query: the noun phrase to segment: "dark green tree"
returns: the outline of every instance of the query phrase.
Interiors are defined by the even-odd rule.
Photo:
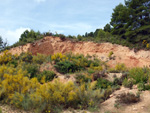
[[[20,40],[19,38],[19,41],[23,41],[26,42],[28,37],[29,32],[30,31],[26,30],[21,34]]]
[[[117,35],[121,37],[122,38],[128,39],[129,42],[136,43],[140,42],[145,39],[149,39],[150,40],[150,21],[150,0],[125,0],[125,5],[121,4],[118,5],[113,11],[111,21],[110,23],[113,27],[111,32],[113,35]]]
[[[106,32],[103,30],[101,28],[98,32],[98,36],[97,34],[98,38],[104,39],[102,38],[106,38],[105,37]]]
[[[89,32],[91,33],[88,33],[89,38],[90,37],[94,37],[94,33],[93,32]]]
[[[22,33],[20,38],[19,41],[26,42],[33,42],[35,40],[41,39],[42,37],[41,33],[39,31],[37,32],[33,31],[35,30],[31,30],[29,31],[27,30]]]
[[[88,33],[86,31],[85,36],[86,37],[88,37]]]
[[[81,41],[83,37],[80,35],[78,35],[77,38],[80,42]]]
[[[127,32],[125,34],[126,37],[128,37],[128,40],[134,42],[142,42],[140,41],[148,38],[149,38],[150,34],[150,29],[149,31],[150,27],[150,0],[126,0],[125,3],[128,8],[129,12],[129,18],[127,26],[126,24]],[[138,37],[138,38],[135,37],[139,36]]]
[[[94,33],[94,37],[97,37],[98,33],[98,31],[101,29],[96,29]]]
[[[104,31],[107,32],[111,32],[111,28],[110,24],[106,24],[104,27]]]
[[[126,25],[129,19],[129,15],[127,7],[122,4],[120,4],[117,6],[116,7],[113,11],[114,11],[112,14],[111,22],[110,23],[113,27],[111,32],[113,33],[111,34],[117,35],[121,35],[119,36],[124,37],[124,35],[126,31],[125,25]]]

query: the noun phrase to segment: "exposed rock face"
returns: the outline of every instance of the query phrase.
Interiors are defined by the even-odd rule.
[[[102,60],[106,61],[108,58],[108,56],[109,52],[113,51],[115,58],[114,60],[110,60],[108,63],[111,67],[115,66],[118,63],[123,63],[128,67],[138,67],[149,66],[150,64],[150,51],[147,51],[141,50],[136,53],[135,54],[134,50],[131,50],[127,47],[122,46],[120,45],[108,43],[101,43],[85,42],[73,42],[69,40],[62,41],[59,37],[45,37],[44,39],[37,41],[31,44],[27,44],[27,45],[14,48],[13,48],[9,51],[14,54],[20,54],[21,52],[25,52],[29,51],[36,55],[38,53],[47,54],[45,55],[57,53],[59,52],[64,53],[69,52],[82,54],[87,55],[87,54],[91,55],[95,55]]]
[[[28,52],[29,48],[30,48],[30,44],[26,44],[26,45],[13,48],[8,51],[13,54],[18,54],[18,55],[22,53],[23,52]]]

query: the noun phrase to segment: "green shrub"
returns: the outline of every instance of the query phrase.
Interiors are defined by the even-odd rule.
[[[128,78],[124,79],[123,84],[124,86],[131,89],[134,83],[134,80],[130,79],[126,79]]]
[[[141,91],[150,90],[150,84],[140,83],[138,83],[138,90]]]
[[[78,98],[78,109],[85,109],[89,107],[95,108],[99,106],[100,103],[104,101],[104,99],[109,98],[105,96],[110,95],[111,89],[102,90],[96,89],[96,82],[91,82],[93,83],[83,84],[81,85],[79,89],[78,87],[78,92],[76,93]]]
[[[30,78],[37,77],[37,75],[39,72],[39,66],[35,64],[28,64],[25,66],[27,71],[30,75]]]
[[[25,62],[30,63],[31,63],[33,58],[32,53],[26,52],[28,53],[21,53],[21,56],[20,54],[19,59]]]
[[[12,65],[15,67],[17,67],[18,63],[18,61],[17,60],[13,60],[11,61],[7,64]]]
[[[131,78],[135,80],[134,84],[135,82],[135,84],[139,83],[143,83],[141,82],[146,83],[147,83],[149,75],[150,70],[148,69],[144,70],[146,69],[140,68],[132,68],[129,72],[129,78]]]
[[[144,91],[145,89],[145,83],[138,83],[137,87],[138,85],[138,90],[140,91]]]
[[[124,80],[127,79],[128,73],[129,72],[122,73],[122,76],[119,78],[115,77],[113,83],[113,85],[122,85]]]
[[[33,104],[30,98],[29,94],[21,94],[17,92],[15,92],[14,96],[13,94],[12,102],[11,103],[15,105],[15,106],[19,108],[23,108],[24,110],[28,110],[32,109],[32,104]]]
[[[105,79],[101,78],[100,77],[97,81],[96,87],[99,88],[106,89],[111,86],[112,86],[112,82],[109,81]]]
[[[68,60],[64,61],[63,61],[56,63],[55,68],[56,68],[58,72],[62,73],[66,74],[64,73],[74,72],[81,69],[80,68],[80,67],[76,65],[72,62],[71,62]]]
[[[35,57],[34,55],[32,61],[33,59],[33,63],[36,63],[41,65],[42,63],[46,61],[46,56],[42,54],[37,53],[37,55]]]
[[[52,81],[56,75],[53,71],[48,71],[44,70],[44,71],[37,75],[38,80],[41,81],[42,79],[43,76],[45,80],[45,82]]]
[[[118,63],[115,67],[115,70],[119,72],[123,72],[127,71],[127,69],[125,65],[126,64],[122,64]]]
[[[96,71],[93,75],[93,80],[96,80],[100,78],[106,77],[105,70],[101,71]]]
[[[103,94],[103,100],[107,100],[110,96],[112,94],[113,90],[110,85],[109,87],[108,85],[107,89],[102,90],[104,91]]]
[[[118,78],[114,78],[113,83],[113,85],[122,85],[122,81]]]
[[[117,73],[124,72],[128,71],[125,65],[125,64],[118,63],[115,67],[116,68],[111,68],[110,67],[109,72],[113,73]]]
[[[91,69],[88,69],[88,73],[91,74],[95,73],[95,70]]]
[[[76,78],[76,83],[80,83],[79,84],[83,83],[87,83],[91,81],[92,81],[90,77],[89,78],[82,74],[78,74],[74,77]]]

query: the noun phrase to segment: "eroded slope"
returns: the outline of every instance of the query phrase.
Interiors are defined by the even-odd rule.
[[[122,46],[120,45],[108,43],[102,43],[84,42],[75,42],[68,40],[62,40],[58,37],[45,37],[44,39],[37,41],[31,44],[28,44],[24,46],[20,46],[15,48],[13,48],[9,51],[14,54],[20,54],[20,53],[29,51],[33,53],[34,54],[40,53],[49,55],[47,54],[61,53],[59,52],[64,53],[69,52],[82,54],[87,55],[87,54],[91,55],[95,55],[102,60],[107,61],[109,52],[113,51],[115,58],[114,60],[109,60],[108,63],[111,67],[115,66],[118,63],[123,63],[128,67],[138,67],[149,66],[150,64],[150,51],[147,51],[141,50],[135,53],[134,50],[131,50],[127,47]]]

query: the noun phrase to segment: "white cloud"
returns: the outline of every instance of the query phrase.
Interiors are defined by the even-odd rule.
[[[47,0],[33,0],[36,1],[38,3],[45,2]]]
[[[30,28],[25,28],[21,27],[15,30],[11,30],[1,29],[0,27],[0,37],[1,35],[4,40],[7,39],[7,40],[10,46],[11,45],[15,43],[15,42],[19,41],[20,35],[26,30],[30,30]]]

